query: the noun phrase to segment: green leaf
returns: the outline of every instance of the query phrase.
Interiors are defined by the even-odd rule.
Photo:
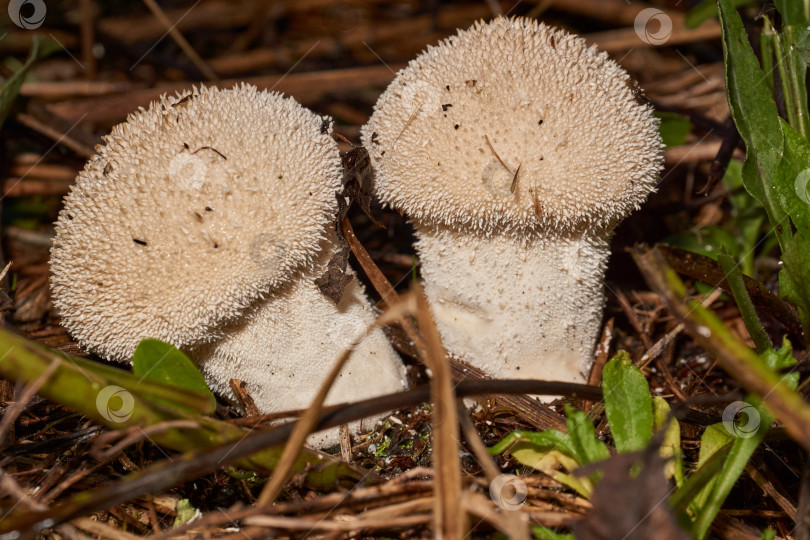
[[[610,455],[606,445],[596,437],[595,430],[587,414],[567,404],[565,405],[566,416],[566,424],[574,447],[578,455],[581,456],[580,463],[584,465],[601,461],[607,459]]]
[[[783,298],[797,304],[805,335],[810,337],[810,275],[810,235],[806,235],[801,232],[797,232],[784,248],[782,255],[784,264],[779,276],[780,294]]]
[[[784,145],[781,123],[773,97],[764,74],[750,45],[741,20],[730,0],[718,0],[722,30],[726,83],[729,105],[735,122],[742,137],[746,143],[747,153],[743,169],[743,181],[748,192],[763,204],[772,224],[782,223],[785,214],[776,203],[771,181],[776,177]],[[784,234],[777,231],[781,244],[784,244]]]
[[[730,433],[734,440],[722,468],[710,486],[711,490],[702,500],[703,504],[694,523],[693,533],[699,540],[705,538],[712,523],[735,484],[743,472],[752,455],[763,439],[774,419],[765,407],[761,399],[755,396],[748,396],[745,401],[748,405],[743,411],[747,417],[745,426],[750,426],[752,421],[757,422],[755,431],[731,429],[734,433]],[[728,429],[728,425],[720,424],[720,429]]]
[[[556,533],[550,529],[543,526],[532,526],[532,532],[533,536],[538,540],[575,540],[574,535],[570,534],[566,534]]]
[[[722,423],[708,426],[701,437],[697,467],[697,472],[707,465],[707,464],[715,454],[723,450],[730,450],[727,446],[732,443],[733,439],[732,435],[727,431]],[[713,488],[716,478],[712,478],[697,495],[693,500],[693,507],[697,510],[703,508]]]
[[[19,93],[20,89],[27,74],[36,62],[48,56],[60,47],[53,40],[45,40],[35,34],[33,41],[32,46],[26,61],[13,75],[4,81],[0,88],[0,125],[1,127],[10,112]]]
[[[760,540],[773,540],[776,536],[776,530],[769,528],[762,533]]]
[[[807,0],[774,0],[774,4],[782,17],[783,25],[793,25],[800,26],[810,24],[810,2]]]
[[[784,137],[784,153],[778,169],[778,175],[774,177],[774,187],[776,195],[776,201],[780,207],[781,211],[789,215],[796,228],[805,234],[810,235],[810,197],[808,197],[808,183],[810,183],[810,145],[805,138],[785,122],[781,120]],[[781,227],[788,227],[788,223],[783,223]]]
[[[681,448],[680,426],[678,422],[675,418],[670,416],[671,408],[665,399],[661,397],[653,397],[653,431],[657,432],[662,429],[666,429],[660,450],[660,455],[665,458],[672,458],[667,464],[665,470],[665,474],[666,478],[674,478],[679,487],[683,481],[683,458]]]
[[[715,17],[718,13],[717,6],[714,0],[707,0],[692,9],[685,15],[685,23],[688,28],[696,28],[706,21]],[[739,6],[754,4],[754,0],[733,0],[733,6]]]
[[[737,230],[739,251],[735,253],[734,249],[729,249],[727,244],[723,244],[733,256],[741,260],[743,274],[753,277],[755,255],[763,224],[767,217],[760,203],[743,190],[742,171],[742,163],[737,160],[731,160],[722,181],[729,192],[728,198],[731,204],[731,214],[733,226]]]
[[[650,443],[653,427],[652,399],[647,381],[639,369],[635,367],[625,351],[621,351],[603,367],[602,383],[606,414],[616,448],[619,453],[627,453],[644,449]]]
[[[662,120],[659,126],[659,131],[663,141],[667,147],[679,146],[685,144],[687,137],[692,129],[692,125],[688,117],[683,115],[669,112],[656,112],[655,115]]]
[[[495,445],[488,449],[489,455],[497,455],[511,449],[514,444],[525,442],[530,443],[538,447],[546,449],[558,449],[567,454],[581,463],[573,443],[569,435],[556,430],[546,430],[541,432],[521,431],[514,431],[505,437]]]
[[[180,499],[177,503],[176,512],[176,516],[173,527],[176,528],[188,522],[193,518],[198,517],[202,515],[198,509],[196,509],[188,499]]]
[[[740,249],[740,244],[737,237],[732,233],[727,230],[715,225],[707,225],[698,229],[693,232],[678,234],[667,237],[666,242],[668,244],[685,250],[704,255],[716,260],[720,251],[724,248],[731,253],[739,255]]]
[[[581,465],[583,460],[569,435],[556,430],[548,430],[541,432],[516,431],[509,434],[487,451],[492,455],[497,455],[508,450],[521,464],[531,467],[546,474],[561,483],[576,491],[584,497],[589,498],[593,490],[593,483],[588,478],[578,478],[570,474],[563,473],[560,468],[572,471]]]
[[[208,398],[206,410],[196,411],[208,414],[213,413],[216,409],[216,400],[206,384],[205,379],[190,359],[174,346],[155,339],[146,339],[141,341],[137,347],[133,356],[133,373],[142,378],[173,385],[196,393]],[[176,405],[184,405],[175,401]]]

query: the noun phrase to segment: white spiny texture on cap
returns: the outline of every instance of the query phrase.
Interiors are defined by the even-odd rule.
[[[222,324],[236,320],[247,308],[267,297],[319,256],[319,244],[336,210],[335,191],[340,187],[341,165],[329,122],[278,93],[259,92],[253,86],[243,85],[231,89],[201,88],[173,97],[165,97],[130,115],[125,123],[116,125],[78,177],[59,216],[51,258],[53,298],[64,325],[84,347],[110,359],[127,362],[141,338],[159,338],[181,348],[220,338]]]
[[[328,262],[337,249],[336,239],[332,233],[323,243],[323,250],[317,265],[292,282],[281,287],[272,298],[255,306],[246,318],[248,322],[234,325],[226,330],[226,337],[215,343],[206,344],[191,352],[214,391],[226,395],[232,395],[228,380],[236,378],[247,382],[247,390],[263,413],[307,408],[319,390],[322,382],[342,353],[358,342],[327,397],[326,404],[345,403],[401,391],[407,387],[405,368],[380,329],[375,329],[366,339],[361,338],[376,318],[361,284],[355,279],[348,285],[338,305],[326,298],[314,284],[314,280],[326,270]],[[311,444],[322,447],[338,443],[338,429],[334,428],[314,434],[308,439]],[[360,432],[360,422],[350,425],[354,432]],[[369,419],[363,427],[372,428],[375,419]]]
[[[507,231],[521,235],[528,229],[579,230],[587,226],[606,227],[614,224],[639,205],[655,187],[663,162],[658,124],[650,107],[638,102],[627,73],[618,64],[579,37],[525,18],[498,18],[488,23],[480,23],[425,50],[398,74],[376,105],[374,114],[362,131],[363,144],[369,150],[376,173],[375,191],[382,200],[416,220],[485,232]],[[516,191],[509,191],[517,172]]]

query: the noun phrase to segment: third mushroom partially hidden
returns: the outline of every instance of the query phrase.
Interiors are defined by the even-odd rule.
[[[495,376],[582,381],[591,361],[604,303],[603,280],[612,229],[653,191],[663,165],[662,145],[652,108],[637,102],[627,73],[615,62],[578,37],[527,19],[497,19],[489,23],[480,23],[428,49],[402,70],[376,104],[375,112],[361,133],[376,173],[376,192],[381,200],[409,216],[416,227],[425,288],[449,352]]]

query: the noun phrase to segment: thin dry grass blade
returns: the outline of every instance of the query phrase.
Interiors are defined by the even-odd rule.
[[[459,451],[459,439],[458,414],[452,376],[447,356],[442,344],[438,329],[430,311],[427,300],[421,287],[417,283],[414,287],[417,305],[416,317],[425,342],[426,352],[425,362],[432,372],[431,395],[433,406],[433,459],[436,490],[434,512],[434,534],[437,538],[450,539],[462,539],[465,527],[465,515],[461,501],[461,467]]]

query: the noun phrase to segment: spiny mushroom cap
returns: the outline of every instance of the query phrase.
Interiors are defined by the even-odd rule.
[[[330,135],[331,122],[307,110],[292,99],[244,85],[231,89],[201,88],[158,101],[130,115],[125,123],[116,125],[80,174],[59,215],[51,257],[53,299],[63,324],[80,343],[103,356],[126,361],[141,338],[160,338],[180,347],[217,339],[219,325],[236,319],[248,306],[269,294],[315,260],[327,227],[337,208],[335,192],[340,187],[341,165],[337,145]]]
[[[383,201],[419,221],[473,229],[489,233],[496,230],[519,231],[542,228],[568,232],[584,226],[609,227],[637,207],[655,187],[663,162],[658,124],[649,105],[641,104],[628,74],[605,53],[588,46],[584,39],[525,18],[498,18],[489,23],[480,22],[424,51],[399,73],[376,104],[375,111],[362,133],[363,144],[369,151],[376,174],[376,193]]]

